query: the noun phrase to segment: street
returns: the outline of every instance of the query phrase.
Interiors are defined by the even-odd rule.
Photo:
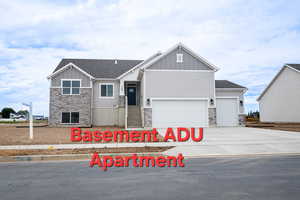
[[[13,163],[0,163],[0,196],[1,200],[13,199],[23,199],[27,200],[42,199],[48,200],[59,199],[215,199],[270,199],[274,200],[279,199],[300,199],[300,156],[263,156],[259,157],[240,157],[208,158],[197,158],[185,160],[186,167],[182,168],[111,168],[105,172],[96,167],[92,168],[88,167],[88,161],[33,162]]]

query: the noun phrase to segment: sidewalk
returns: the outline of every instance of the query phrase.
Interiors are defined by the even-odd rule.
[[[0,150],[5,150],[14,149],[18,150],[41,149],[69,149],[92,148],[107,148],[130,147],[157,147],[172,146],[176,147],[163,152],[167,155],[177,155],[179,152],[188,157],[201,156],[219,156],[242,155],[251,155],[274,154],[300,154],[300,133],[296,132],[281,131],[275,130],[251,128],[239,127],[233,128],[209,128],[205,129],[203,141],[198,143],[192,142],[186,142],[182,143],[176,142],[141,143],[111,143],[103,144],[105,143],[93,144],[64,144],[42,145],[27,145],[5,146],[0,146]]]

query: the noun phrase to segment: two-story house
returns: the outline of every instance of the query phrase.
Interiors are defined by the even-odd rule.
[[[106,126],[133,127],[137,128],[146,127],[160,128],[171,127],[197,127],[220,126],[237,126],[243,124],[244,112],[244,93],[248,90],[244,87],[226,80],[215,80],[215,74],[219,69],[181,43],[162,53],[157,53],[144,60],[79,59],[63,59],[49,77],[50,83],[50,99],[49,126]]]

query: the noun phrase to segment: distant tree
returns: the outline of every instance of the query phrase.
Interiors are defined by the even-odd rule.
[[[259,119],[260,115],[259,111],[257,111],[253,112],[253,114],[254,118]]]
[[[23,115],[26,116],[30,113],[26,110],[20,110],[16,113],[19,115]]]
[[[247,115],[247,117],[257,119],[259,119],[259,115],[260,117],[259,112],[260,111],[249,111]]]
[[[15,114],[16,112],[11,108],[6,108],[8,107],[4,108],[3,108],[1,112],[2,113],[2,117],[5,118],[10,118],[10,114],[12,113]]]

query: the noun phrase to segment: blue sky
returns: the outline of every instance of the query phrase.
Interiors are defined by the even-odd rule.
[[[9,105],[17,110],[22,109],[21,103],[32,101],[34,105],[34,113],[48,115],[49,83],[46,78],[63,57],[86,58],[100,58],[143,59],[160,50],[164,51],[180,41],[220,68],[216,75],[216,79],[227,79],[248,87],[245,100],[247,111],[258,109],[256,98],[285,63],[300,63],[300,26],[299,1],[257,0],[248,1],[230,0],[200,1],[196,0],[186,1],[157,0],[83,1],[62,1],[15,0],[13,1],[0,1],[0,109]]]

